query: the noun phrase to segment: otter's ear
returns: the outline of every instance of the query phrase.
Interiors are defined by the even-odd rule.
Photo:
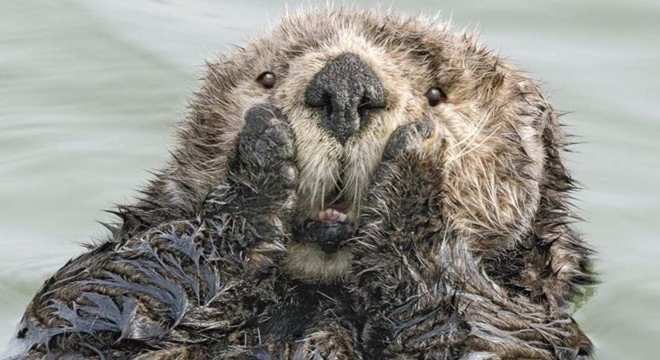
[[[532,243],[535,247],[536,256],[540,257],[537,262],[544,269],[536,269],[543,285],[542,291],[551,304],[562,307],[579,295],[583,294],[585,285],[593,285],[595,281],[591,266],[591,257],[593,252],[572,227],[572,222],[577,219],[570,204],[571,194],[577,187],[575,181],[569,174],[562,157],[567,145],[559,120],[559,116],[546,102],[536,106],[543,116],[540,127],[545,157],[542,180],[540,184],[540,201],[533,225],[533,236]]]

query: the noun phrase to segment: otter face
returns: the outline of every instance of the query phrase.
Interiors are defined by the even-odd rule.
[[[538,207],[545,158],[544,133],[550,108],[533,82],[479,45],[470,34],[452,34],[446,25],[415,19],[359,11],[351,12],[336,11],[290,16],[269,37],[258,40],[226,59],[209,65],[209,73],[204,86],[194,101],[191,121],[183,126],[184,156],[194,163],[196,184],[189,184],[190,189],[202,191],[205,183],[213,183],[225,171],[222,162],[242,125],[244,112],[258,103],[269,103],[282,110],[292,127],[296,141],[296,160],[300,173],[297,208],[301,222],[309,220],[340,237],[348,231],[340,226],[357,221],[363,199],[390,135],[400,126],[424,119],[430,120],[438,128],[438,156],[442,157],[444,186],[443,213],[445,223],[457,233],[466,237],[474,250],[484,252],[512,247],[521,236],[531,231],[531,221]],[[288,249],[290,271],[306,278],[332,279],[344,274],[350,266],[350,248],[301,242]]]

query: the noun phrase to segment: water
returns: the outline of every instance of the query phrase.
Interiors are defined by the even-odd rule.
[[[0,1],[0,249],[0,343],[6,343],[25,305],[46,277],[81,250],[77,244],[101,237],[104,230],[95,221],[110,218],[100,210],[131,199],[148,176],[147,170],[160,167],[166,158],[174,123],[185,114],[186,99],[197,86],[203,60],[243,42],[271,26],[284,11],[284,2],[245,0],[238,4],[208,0],[117,1],[113,0],[60,1],[36,0]],[[478,25],[487,44],[544,81],[545,90],[559,109],[573,112],[564,119],[584,143],[576,147],[569,164],[586,188],[577,195],[577,204],[586,220],[579,228],[599,251],[597,266],[603,282],[590,302],[575,315],[597,344],[599,359],[649,359],[660,334],[660,246],[657,242],[660,213],[660,114],[654,107],[660,88],[660,4],[656,1],[548,1],[542,2],[512,1],[465,4],[460,1],[417,1],[386,4],[405,12],[433,14],[440,10],[460,27]]]

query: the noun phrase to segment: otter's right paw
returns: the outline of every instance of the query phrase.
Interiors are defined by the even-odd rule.
[[[295,153],[293,134],[289,126],[283,119],[282,113],[272,105],[266,104],[260,104],[249,109],[245,116],[245,124],[240,134],[237,155],[234,170],[241,172],[248,172],[248,175],[259,175],[261,171],[272,172],[284,172],[284,185],[292,186],[295,175],[295,169],[292,163]]]
[[[224,243],[231,243],[236,251],[264,241],[270,243],[281,241],[288,237],[288,226],[294,205],[298,173],[294,162],[295,150],[293,133],[280,111],[271,105],[262,104],[253,107],[246,112],[244,126],[239,135],[236,151],[229,164],[227,179],[209,197],[204,213],[221,220],[223,227]]]
[[[249,109],[245,116],[245,124],[239,136],[236,154],[230,164],[228,180],[238,196],[235,199],[236,211],[249,211],[258,214],[270,213],[281,210],[293,205],[290,198],[294,195],[297,178],[297,170],[294,164],[295,149],[293,133],[280,111],[271,105],[262,104]]]

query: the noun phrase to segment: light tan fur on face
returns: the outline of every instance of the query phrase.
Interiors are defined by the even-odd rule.
[[[400,80],[403,76],[396,60],[390,58],[383,49],[372,46],[350,26],[338,30],[337,34],[329,39],[318,48],[292,61],[289,66],[289,73],[282,83],[282,91],[276,94],[275,98],[287,114],[296,136],[298,154],[297,159],[301,174],[298,193],[303,211],[311,218],[327,206],[324,202],[327,194],[335,189],[341,179],[344,185],[342,193],[352,204],[348,217],[355,219],[359,209],[360,201],[369,182],[371,174],[379,162],[384,147],[391,133],[399,126],[421,118],[421,106],[412,100],[413,92],[409,84]],[[326,63],[346,51],[356,54],[370,66],[379,77],[385,87],[388,104],[386,111],[372,114],[368,128],[352,138],[343,146],[319,127],[321,113],[317,110],[308,108],[302,101],[307,86],[315,74],[321,70]]]
[[[382,49],[371,45],[351,27],[342,29],[318,49],[310,52],[291,62],[288,77],[283,79],[282,90],[275,95],[288,117],[296,136],[297,157],[300,174],[298,194],[302,214],[312,217],[325,208],[326,195],[335,189],[341,181],[343,187],[340,193],[351,205],[348,215],[351,220],[355,221],[360,209],[360,203],[367,189],[372,174],[380,160],[385,144],[396,128],[407,123],[421,119],[423,108],[414,96],[414,92],[408,81],[401,81],[404,77],[397,59],[393,58]],[[349,140],[344,146],[323,131],[318,125],[321,121],[319,111],[307,107],[301,102],[306,88],[313,77],[329,61],[346,51],[356,54],[375,71],[384,85],[388,104],[385,111],[373,113],[367,128]],[[286,265],[289,272],[301,278],[330,281],[343,276],[350,268],[350,249],[344,249],[334,255],[327,255],[315,245],[298,244],[289,248],[289,254]]]
[[[462,89],[456,91],[456,101],[442,109],[448,144],[446,156],[445,169],[447,176],[447,200],[445,204],[446,216],[456,228],[470,238],[475,238],[475,249],[484,251],[494,247],[504,248],[513,246],[518,239],[528,233],[537,210],[540,197],[540,180],[543,175],[544,151],[539,127],[537,110],[512,99],[517,93],[534,91],[533,84],[514,73],[508,68],[498,65],[503,75],[515,83],[504,83],[490,95],[488,104],[479,103],[480,98],[474,94]]]
[[[317,244],[293,244],[288,250],[288,255],[285,261],[285,267],[290,274],[295,278],[303,280],[308,280],[326,282],[335,281],[340,279],[349,273],[353,256],[352,255],[350,249],[342,248],[333,253],[326,253]]]

